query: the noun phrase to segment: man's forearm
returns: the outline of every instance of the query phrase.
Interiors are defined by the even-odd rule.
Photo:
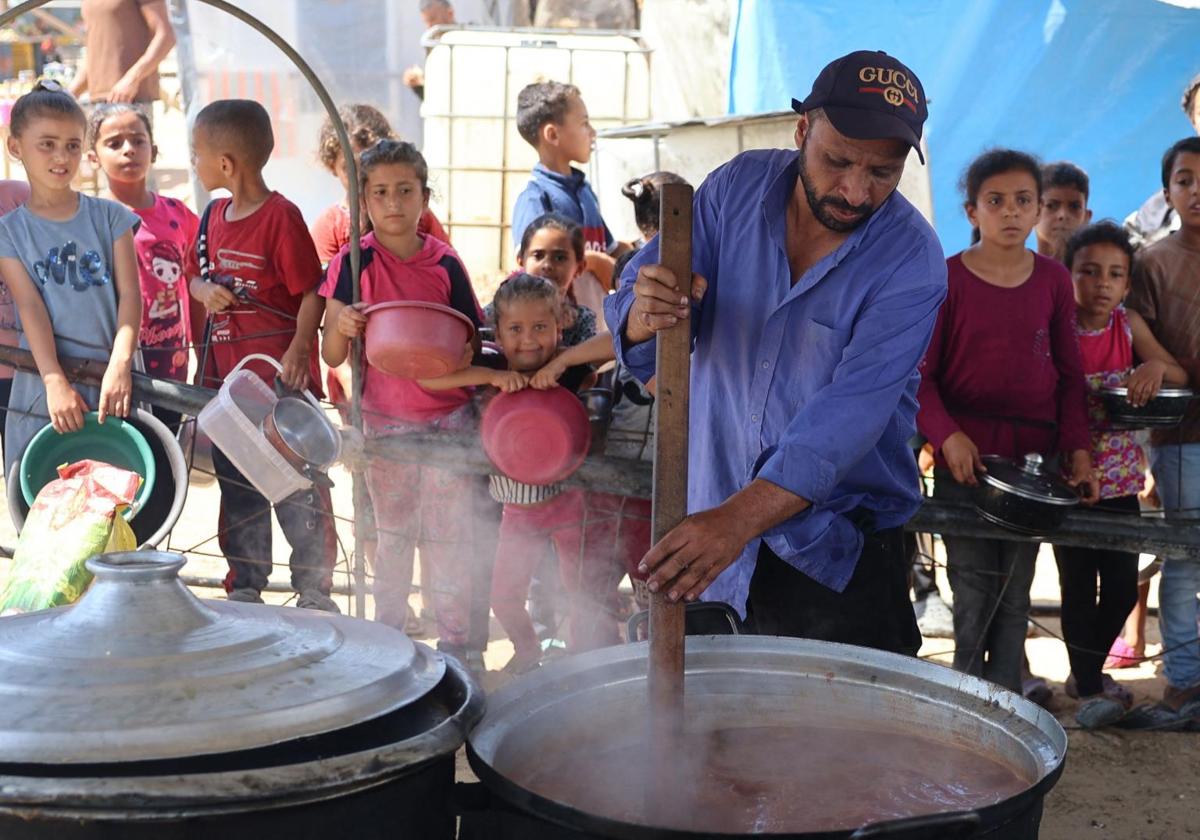
[[[765,479],[756,479],[745,487],[731,496],[720,506],[728,511],[741,530],[747,543],[811,507],[811,502]]]
[[[622,328],[622,334],[628,344],[633,345],[644,343],[654,337],[655,333],[643,324],[635,316],[634,309],[632,306],[626,316],[625,322]]]

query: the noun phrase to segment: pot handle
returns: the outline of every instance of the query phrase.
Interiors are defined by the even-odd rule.
[[[687,603],[685,607],[685,635],[707,635],[708,631],[698,631],[695,627],[696,623],[706,617],[706,614],[721,614],[716,618],[729,624],[729,631],[720,631],[720,635],[741,635],[746,631],[739,616],[732,606],[726,603],[717,601]],[[630,617],[627,623],[627,637],[630,642],[645,640],[649,622],[649,610],[643,610]]]
[[[282,365],[275,359],[269,355],[255,353],[246,356],[238,362],[230,373],[231,375],[237,372],[247,364],[252,361],[263,361],[273,366],[278,372],[282,373]]]
[[[470,813],[483,812],[489,810],[492,806],[492,794],[483,782],[455,782],[450,796],[452,811],[459,816]]]
[[[284,384],[280,376],[276,375],[274,382],[274,388],[276,395],[282,398],[298,394],[303,397],[318,410],[322,410],[319,402],[309,389],[298,391],[290,388]]]
[[[871,838],[892,838],[896,840],[926,838],[934,835],[941,840],[951,840],[970,837],[980,827],[981,821],[980,815],[975,811],[964,811],[919,816],[873,823],[860,828],[850,835],[851,840],[867,840]]]
[[[269,364],[274,367],[280,375],[283,369],[281,363],[273,357],[263,354],[255,354],[249,354],[238,362],[230,373],[231,375],[237,372],[247,364],[252,361],[261,361]],[[310,391],[307,389],[298,393],[305,397],[313,406],[319,409],[321,408],[319,402]],[[277,395],[282,396],[276,388]],[[277,376],[276,381],[280,381]]]

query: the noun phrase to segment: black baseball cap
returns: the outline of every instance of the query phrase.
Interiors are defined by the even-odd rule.
[[[854,139],[877,139],[892,138],[904,141],[916,150],[921,162],[925,163],[920,144],[923,124],[927,116],[927,103],[921,82],[908,67],[882,51],[856,51],[835,60],[826,66],[818,76],[809,95],[802,101],[792,100],[793,109],[800,114],[821,107],[837,131]]]

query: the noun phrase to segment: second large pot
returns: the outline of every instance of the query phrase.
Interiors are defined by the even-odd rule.
[[[864,779],[884,790],[897,779],[888,766],[915,776],[937,759],[938,749],[915,749],[899,756],[872,749],[892,735],[965,751],[983,765],[1008,767],[1023,781],[1014,792],[983,796],[980,805],[962,812],[933,805],[915,808],[907,825],[892,818],[867,827],[853,822],[795,831],[747,830],[756,836],[820,838],[880,837],[1033,839],[1037,836],[1043,798],[1060,776],[1067,747],[1066,734],[1050,714],[1021,697],[985,681],[909,657],[840,644],[763,636],[724,636],[687,639],[685,704],[678,710],[689,738],[751,726],[816,733],[810,746],[787,738],[768,742],[757,755],[781,767],[782,789],[763,795],[752,772],[731,787],[750,800],[779,795],[819,812],[840,799],[853,814],[859,805],[838,785],[837,778]],[[598,787],[629,789],[631,799],[641,799],[647,786],[629,783],[650,763],[651,746],[640,738],[646,718],[646,643],[637,643],[565,658],[517,680],[490,697],[488,713],[468,738],[468,756],[488,795],[468,803],[459,840],[622,838],[626,840],[719,838],[740,835],[710,826],[674,827],[645,800],[616,805],[626,816],[582,808],[573,798],[550,795],[530,779],[570,779],[572,774],[553,772],[564,755],[574,754],[588,774],[615,741],[630,741],[624,760],[607,778],[606,785],[580,785],[581,798]],[[797,783],[803,769],[811,779],[813,766],[821,769],[814,784]]]
[[[456,826],[450,803],[456,749],[483,709],[483,696],[463,667],[381,624],[308,610],[196,599],[177,578],[184,558],[161,552],[132,552],[89,559],[96,581],[76,605],[0,619],[0,836],[5,840],[111,838],[138,840],[264,840],[352,836],[358,840],[388,840],[402,832],[406,840],[453,840]]]

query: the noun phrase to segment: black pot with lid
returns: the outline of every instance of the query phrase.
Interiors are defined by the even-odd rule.
[[[1079,505],[1080,499],[1076,490],[1046,468],[1042,456],[1035,452],[1024,456],[1020,464],[999,456],[987,455],[982,458],[986,471],[977,474],[978,484],[973,494],[975,510],[983,519],[1026,536],[1045,537],[1061,526],[1069,510]]]
[[[1139,407],[1129,402],[1127,387],[1102,387],[1100,393],[1109,421],[1118,427],[1133,428],[1172,428],[1182,423],[1197,396],[1191,389],[1183,388],[1162,387],[1152,398]]]
[[[394,835],[394,820],[411,821],[415,837],[432,840],[454,836],[450,802],[454,752],[483,710],[483,695],[462,666],[382,624],[308,610],[196,599],[177,576],[185,561],[180,555],[150,551],[105,555],[87,561],[96,581],[76,605],[0,619],[0,837],[195,837],[244,838],[330,836],[385,837]]]

